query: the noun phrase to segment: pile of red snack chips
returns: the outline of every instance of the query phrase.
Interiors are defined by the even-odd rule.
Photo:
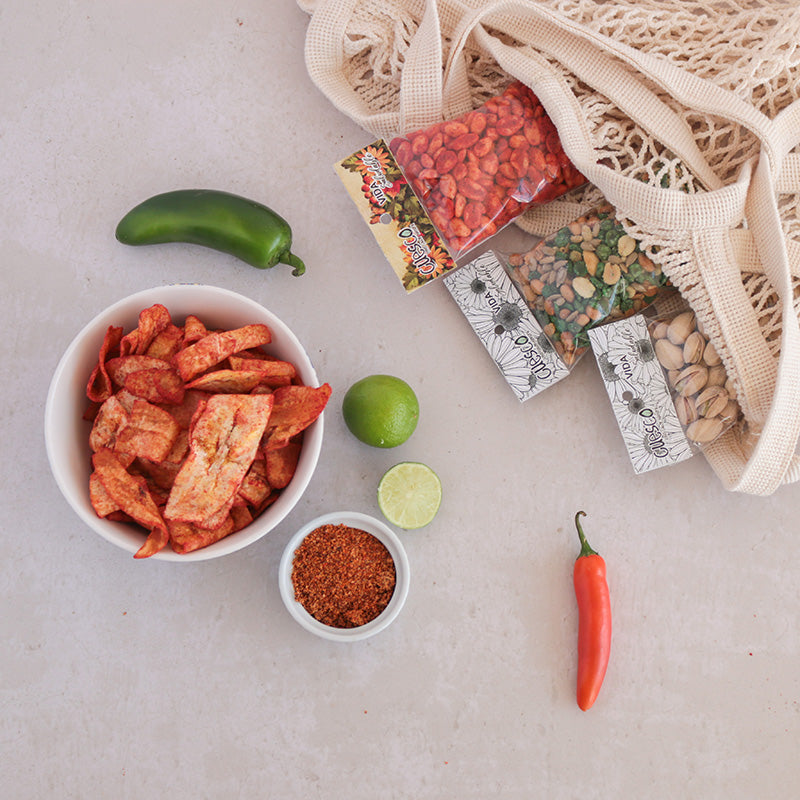
[[[245,527],[274,502],[294,476],[302,445],[302,433],[321,414],[332,392],[328,383],[316,388],[302,385],[293,364],[270,356],[262,347],[271,341],[271,330],[261,323],[230,330],[209,330],[198,317],[190,315],[180,327],[174,323],[164,305],[157,304],[140,312],[138,327],[126,335],[121,327],[109,326],[86,388],[90,406],[85,416],[93,423],[89,437],[93,469],[88,486],[93,509],[101,518],[139,524],[148,535],[135,557],[151,557],[169,544],[176,553],[186,553],[211,544]]]

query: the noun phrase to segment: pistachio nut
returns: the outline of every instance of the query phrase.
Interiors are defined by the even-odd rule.
[[[685,365],[682,349],[668,339],[659,339],[655,342],[654,349],[658,360],[666,370],[680,369]]]
[[[703,357],[704,362],[710,367],[718,365],[721,363],[721,359],[714,345],[709,341],[706,345]]]
[[[686,427],[699,418],[695,403],[689,398],[679,396],[675,398],[674,404],[678,418],[682,426]]]
[[[652,338],[656,339],[662,339],[667,337],[668,322],[661,321],[656,323],[652,324],[650,331]]]
[[[686,339],[683,346],[683,355],[684,361],[688,364],[694,364],[698,363],[702,360],[704,351],[706,345],[706,341],[702,334],[697,331],[693,331]]]
[[[712,386],[724,386],[728,380],[725,368],[720,363],[719,365],[713,366],[708,369],[708,384]]]
[[[737,420],[740,413],[740,409],[738,403],[733,399],[730,398],[724,409],[719,415],[720,418],[726,426],[727,425],[731,424]]]
[[[676,316],[668,326],[667,335],[670,341],[677,345],[683,345],[689,335],[696,329],[694,312],[690,311],[686,311]]]
[[[698,364],[694,364],[687,367],[681,371],[675,384],[675,389],[682,397],[690,397],[698,392],[706,386],[708,379],[708,369]]]
[[[729,395],[722,386],[712,386],[707,387],[699,393],[695,401],[697,410],[700,416],[705,417],[715,417],[721,414],[725,409],[729,401]]]
[[[701,418],[690,424],[686,431],[687,438],[698,444],[706,444],[712,441],[723,432],[724,424],[719,418]]]

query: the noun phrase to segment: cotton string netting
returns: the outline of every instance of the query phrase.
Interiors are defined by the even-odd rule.
[[[738,424],[703,451],[727,489],[765,495],[800,477],[800,460],[796,453],[800,422],[800,138],[800,5],[794,0],[716,0],[697,4],[680,0],[501,0],[299,0],[310,16],[305,57],[311,78],[341,111],[375,136],[388,137],[464,113],[500,91],[514,78],[532,87],[556,125],[566,153],[591,182],[583,189],[526,213],[517,223],[532,234],[546,235],[606,199],[613,204],[626,229],[661,266],[694,311],[720,356],[736,389],[743,416]]]

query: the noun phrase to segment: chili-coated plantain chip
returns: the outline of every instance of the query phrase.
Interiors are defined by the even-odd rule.
[[[272,491],[254,510],[253,516],[256,517],[259,515],[275,502],[280,496],[280,491]]]
[[[183,331],[184,335],[184,343],[187,345],[198,341],[208,335],[208,330],[202,321],[196,315],[188,315],[185,320]]]
[[[144,476],[151,490],[154,486],[164,490],[168,494],[173,484],[181,465],[180,463],[171,462],[167,460],[157,463],[144,458],[137,458],[132,464],[129,470],[134,474],[139,474]]]
[[[187,388],[213,393],[246,394],[258,386],[262,379],[262,373],[253,371],[248,372],[236,370],[221,369],[206,373],[186,384]]]
[[[231,504],[254,460],[273,405],[273,395],[211,395],[198,409],[191,427],[189,454],[176,478],[165,512],[167,519],[206,524],[227,505]]]
[[[182,464],[183,460],[188,456],[189,446],[189,433],[188,429],[180,428],[172,448],[162,463],[167,464]]]
[[[108,517],[109,514],[120,510],[119,506],[106,490],[102,482],[95,471],[90,476],[89,484],[90,494],[90,501],[97,515],[102,518]]]
[[[103,404],[95,401],[89,401],[82,417],[83,420],[93,423],[102,405]]]
[[[147,557],[162,549],[168,543],[168,530],[155,502],[148,491],[146,482],[143,477],[131,475],[110,449],[104,448],[92,455],[92,461],[96,475],[105,490],[121,511],[150,532],[146,541],[134,556],[138,558]]]
[[[110,377],[107,371],[107,362],[118,350],[123,333],[123,327],[109,326],[105,334],[98,356],[98,362],[91,374],[87,386],[87,397],[93,402],[103,402],[112,394],[113,389]]]
[[[131,373],[144,370],[151,370],[168,369],[169,365],[163,360],[143,355],[127,355],[110,359],[106,364],[108,373],[114,385],[120,388],[124,388],[126,380]]]
[[[188,522],[174,521],[168,521],[168,527],[171,547],[176,553],[183,554],[205,547],[224,538],[236,530],[234,519],[228,514],[223,524],[212,530],[206,529]]]
[[[282,378],[286,377],[291,379],[296,377],[296,368],[289,362],[276,359],[242,357],[234,355],[228,359],[232,370],[254,371],[258,371],[265,377],[269,377]]]
[[[188,381],[241,350],[259,346],[271,342],[271,333],[268,327],[262,324],[251,324],[234,330],[211,333],[180,351],[174,358],[179,373],[184,381]]]
[[[145,352],[144,355],[169,361],[181,350],[184,345],[184,334],[183,329],[170,322],[165,329],[156,335]]]
[[[138,327],[123,337],[120,344],[120,352],[122,356],[134,354],[139,355],[145,354],[155,337],[171,324],[171,319],[168,310],[162,304],[155,304],[150,307],[142,310],[139,315]]]
[[[247,503],[253,506],[258,506],[269,495],[271,488],[266,477],[266,466],[264,457],[256,457],[246,474],[238,491],[238,495]]]
[[[237,531],[242,529],[252,522],[254,518],[250,509],[245,505],[234,504],[229,515],[233,522],[233,530]]]
[[[140,559],[149,557],[161,551],[169,542],[169,534],[166,526],[152,529],[141,548],[134,554],[134,558]]]
[[[137,398],[125,389],[119,389],[114,396],[117,398],[125,410],[129,415],[132,411],[133,405]]]
[[[210,531],[214,531],[218,529],[226,523],[229,517],[230,512],[236,499],[236,495],[234,493],[224,505],[203,519],[199,520],[195,523],[199,528],[205,529]]]
[[[89,440],[90,447],[94,453],[104,447],[113,449],[119,434],[128,423],[129,415],[117,395],[111,395],[101,406],[94,420]]]
[[[134,404],[126,426],[118,433],[114,447],[114,452],[136,457],[141,457],[157,463],[164,461],[170,453],[181,429],[168,412],[142,399],[137,399]]]
[[[291,441],[286,446],[277,449],[268,450],[265,455],[266,480],[272,489],[283,489],[288,485],[295,473],[301,449],[300,443]]]
[[[192,419],[198,408],[208,396],[206,393],[191,390],[187,390],[181,403],[177,405],[162,405],[163,408],[168,411],[182,429],[188,430],[190,428]]]
[[[183,400],[185,392],[185,385],[173,368],[164,368],[137,370],[126,375],[124,384],[124,388],[132,394],[153,403],[160,403],[172,405],[179,405]]]
[[[312,424],[323,411],[331,395],[331,387],[325,382],[320,387],[292,386],[279,387],[273,392],[274,404],[268,425],[266,440],[264,445],[266,452],[286,446],[292,438]]]

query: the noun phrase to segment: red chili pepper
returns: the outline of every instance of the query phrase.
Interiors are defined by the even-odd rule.
[[[588,545],[579,520],[579,516],[585,516],[585,512],[579,511],[574,518],[581,544],[581,551],[575,563],[573,573],[574,586],[579,612],[577,694],[577,704],[584,712],[593,705],[598,695],[606,673],[610,652],[612,627],[609,590],[606,578],[606,566],[602,557]]]

